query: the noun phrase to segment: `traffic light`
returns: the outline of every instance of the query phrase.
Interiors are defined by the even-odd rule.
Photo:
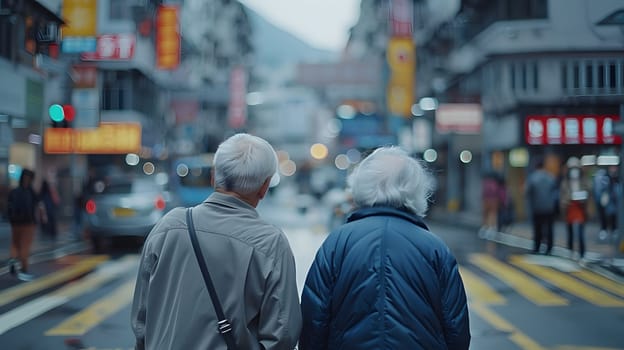
[[[52,122],[52,127],[70,127],[71,125],[70,123],[74,120],[75,116],[75,110],[73,106],[68,104],[64,105],[56,104],[52,104],[49,108],[48,113],[49,111],[49,116]]]

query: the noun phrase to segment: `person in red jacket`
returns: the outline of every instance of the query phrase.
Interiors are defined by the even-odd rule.
[[[560,204],[561,212],[564,216],[567,227],[568,238],[567,242],[568,248],[571,252],[573,251],[575,236],[578,240],[580,258],[583,258],[585,253],[585,225],[587,218],[587,204],[589,192],[588,187],[583,175],[580,161],[577,157],[572,157],[566,162],[567,172],[560,185]]]

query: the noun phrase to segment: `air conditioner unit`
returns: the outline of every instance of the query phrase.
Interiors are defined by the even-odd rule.
[[[44,27],[39,29],[37,33],[37,37],[36,38],[39,43],[50,43],[57,42],[59,32],[58,31],[58,27],[56,23],[52,22],[50,22]]]

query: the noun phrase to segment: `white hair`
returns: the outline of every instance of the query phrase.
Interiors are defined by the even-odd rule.
[[[242,194],[249,194],[260,189],[264,182],[275,174],[277,170],[277,156],[272,146],[265,140],[259,137],[244,133],[240,133],[232,136],[220,144],[217,150],[213,161],[214,167],[214,177],[215,187]]]
[[[348,182],[354,202],[357,207],[369,207],[383,205],[398,208],[405,208],[420,216],[424,217],[428,209],[428,201],[433,193],[436,181],[419,161],[411,157],[403,150],[394,146],[386,146],[377,149],[359,163],[348,178]]]

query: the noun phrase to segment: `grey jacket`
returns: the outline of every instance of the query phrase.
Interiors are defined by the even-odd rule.
[[[239,349],[293,349],[299,337],[301,326],[301,318],[296,281],[294,258],[286,237],[280,229],[263,221],[253,207],[235,197],[215,192],[205,202],[193,208],[193,217],[200,245],[225,314],[232,324],[235,338]],[[176,208],[167,214],[151,231],[144,245],[136,285],[131,315],[132,327],[136,337],[136,349],[214,349],[226,349],[225,342],[217,331],[216,315],[198,265],[187,230],[185,208]]]

